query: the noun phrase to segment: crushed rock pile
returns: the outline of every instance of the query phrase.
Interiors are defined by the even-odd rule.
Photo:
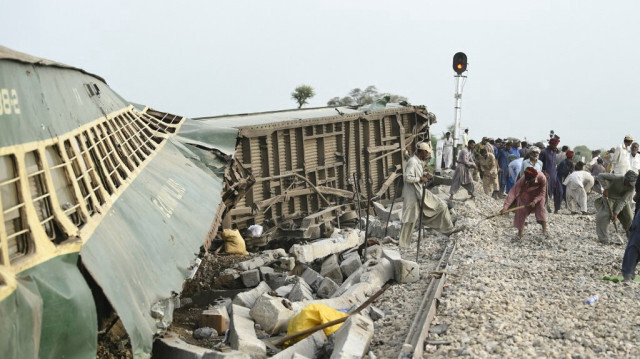
[[[534,217],[530,215],[523,239],[518,239],[512,226],[513,214],[483,222],[478,228],[468,231],[458,241],[458,246],[451,263],[454,276],[450,277],[450,285],[444,291],[437,317],[433,320],[429,341],[448,344],[428,345],[429,357],[469,356],[474,357],[556,357],[579,358],[606,357],[640,357],[640,349],[637,345],[640,314],[636,309],[640,288],[636,283],[618,283],[602,280],[604,276],[619,275],[625,245],[603,245],[598,242],[595,230],[595,215],[573,215],[564,207],[558,214],[548,214],[549,236],[544,236]],[[481,213],[487,215],[499,211],[501,203],[481,194],[474,202],[474,206],[460,206],[459,213],[471,223]],[[597,294],[600,300],[588,305],[585,300]],[[594,212],[593,203],[595,196],[589,195],[590,212]],[[611,225],[611,239],[616,236]]]
[[[451,275],[441,298],[438,313],[431,324],[425,357],[556,357],[579,358],[606,357],[640,357],[640,349],[636,344],[640,338],[636,327],[640,324],[640,316],[634,305],[640,297],[640,287],[635,283],[616,283],[601,279],[608,275],[619,275],[624,246],[598,244],[595,229],[595,215],[572,215],[565,207],[557,214],[548,214],[549,236],[543,235],[532,214],[529,218],[523,239],[518,239],[513,224],[513,213],[482,222],[473,228],[480,220],[499,211],[504,203],[483,194],[480,187],[476,184],[476,198],[468,201],[466,191],[462,190],[455,196],[454,209],[459,217],[458,225],[468,225],[470,229],[452,236],[458,244],[451,261]],[[368,358],[397,358],[399,353],[428,282],[424,277],[436,264],[447,242],[446,238],[427,230],[420,253],[423,279],[408,286],[397,286],[383,296],[384,304],[377,304],[388,315],[378,325]],[[416,234],[411,249],[401,254],[415,259]],[[434,191],[445,199],[449,188],[442,186]],[[600,299],[593,304],[587,304],[585,300],[597,294]],[[589,195],[589,211],[594,212],[594,195]],[[611,239],[616,236],[611,225]]]

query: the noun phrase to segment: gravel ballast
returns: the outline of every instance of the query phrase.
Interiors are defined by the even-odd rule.
[[[608,275],[619,275],[625,245],[605,245],[598,243],[595,230],[595,215],[573,215],[563,207],[558,214],[548,214],[549,235],[543,235],[533,215],[529,216],[523,239],[518,239],[512,223],[513,213],[482,222],[478,227],[451,236],[458,244],[451,261],[451,273],[429,336],[426,357],[544,357],[577,358],[614,357],[640,357],[639,339],[640,313],[637,308],[640,291],[640,283],[615,283],[601,278]],[[421,280],[411,284],[393,286],[374,304],[387,315],[375,323],[376,331],[370,348],[371,358],[397,358],[427,284],[429,271],[434,269],[447,242],[447,237],[426,230],[420,254]],[[477,184],[476,199],[466,201],[466,191],[462,190],[456,195],[455,210],[460,216],[459,224],[474,225],[481,219],[500,210],[503,203],[483,194]],[[404,259],[416,260],[416,235],[411,249],[401,252]],[[588,305],[585,300],[597,294],[600,300]],[[594,196],[589,195],[590,212],[594,212],[593,204]],[[611,225],[611,239],[615,244],[616,236]],[[443,187],[441,192],[447,193],[449,188]],[[621,237],[626,246],[626,239],[623,233]]]

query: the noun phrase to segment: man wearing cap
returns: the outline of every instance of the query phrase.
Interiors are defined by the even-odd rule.
[[[547,234],[547,227],[546,223],[547,215],[544,206],[546,202],[546,190],[547,180],[544,174],[538,171],[533,167],[528,167],[524,172],[524,176],[517,181],[509,193],[505,200],[501,214],[506,212],[513,203],[517,200],[517,206],[526,206],[516,211],[514,218],[514,225],[518,230],[518,237],[522,239],[526,218],[534,210],[537,223],[541,224],[543,233]]]
[[[530,167],[534,167],[537,171],[542,172],[542,164],[539,160],[540,149],[536,146],[530,146],[529,149],[528,158],[523,161],[519,174],[519,178],[523,176],[526,169]]]
[[[591,190],[594,184],[594,179],[589,172],[583,170],[584,168],[584,163],[580,161],[575,166],[575,170],[571,174],[567,176],[563,183],[566,189],[566,199],[568,207],[572,214],[576,214],[578,212],[574,210],[573,204],[576,203],[582,213],[583,214],[587,214],[587,195]]]
[[[463,144],[465,148],[466,147],[468,146],[468,134],[469,130],[470,129],[466,128],[462,136],[463,140]]]
[[[611,160],[612,160],[612,166],[613,168],[612,173],[617,174],[625,174],[629,170],[630,166],[630,147],[633,141],[633,137],[630,135],[624,136],[624,142],[616,148]]]
[[[543,172],[547,178],[548,190],[549,198],[553,197],[554,203],[554,213],[557,213],[563,200],[563,187],[557,175],[557,169],[556,156],[558,152],[557,147],[559,143],[559,138],[554,137],[549,140],[549,144],[540,154],[539,158],[542,165]]]
[[[604,244],[609,244],[608,233],[610,222],[619,220],[628,237],[632,218],[632,212],[630,206],[630,202],[634,194],[634,189],[638,176],[638,172],[628,171],[624,175],[603,173],[599,174],[597,178],[599,183],[604,187],[603,196],[594,202],[597,211],[596,216],[596,229],[599,241]]]
[[[444,167],[447,169],[451,169],[453,160],[453,140],[451,137],[451,133],[446,131],[445,138],[443,141],[443,155]]]
[[[431,149],[429,144],[425,142],[418,143],[416,152],[407,162],[404,174],[403,201],[402,226],[399,241],[400,248],[409,248],[411,241],[411,236],[420,215],[420,203],[423,193],[423,184],[428,182],[431,176],[428,172],[425,175],[423,161],[427,160],[431,155]],[[423,221],[422,224],[439,231],[445,234],[449,234],[457,231],[452,222],[446,202],[435,196],[429,189],[424,189],[424,202],[422,206]]]
[[[474,185],[472,177],[472,168],[477,170],[477,166],[474,162],[472,154],[475,144],[475,140],[469,140],[467,147],[460,150],[457,161],[457,165],[454,173],[453,180],[450,190],[450,199],[459,190],[462,185],[473,199]]]

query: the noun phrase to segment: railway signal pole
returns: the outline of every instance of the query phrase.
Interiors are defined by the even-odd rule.
[[[457,146],[459,141],[460,131],[461,106],[462,90],[462,84],[463,78],[467,77],[462,75],[467,69],[467,58],[466,54],[462,52],[459,52],[454,55],[453,60],[453,68],[457,75],[454,77],[457,79],[456,84],[456,91],[454,96],[455,100],[455,119],[453,143],[454,151],[454,162],[456,161],[457,155]]]

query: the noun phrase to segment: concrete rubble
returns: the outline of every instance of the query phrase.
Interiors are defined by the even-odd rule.
[[[295,302],[313,300],[313,290],[305,280],[300,277],[296,278],[296,282],[293,286],[291,290],[286,297],[291,301]]]
[[[393,279],[400,283],[409,283],[420,279],[419,266],[414,262],[401,258],[399,252],[383,245],[373,244],[367,248],[365,262],[362,257],[364,233],[356,229],[334,230],[330,237],[303,244],[294,244],[288,253],[281,249],[265,251],[222,272],[230,286],[238,284],[248,290],[236,294],[229,306],[219,305],[202,311],[197,336],[224,335],[228,328],[228,341],[233,354],[212,351],[221,355],[238,355],[249,358],[267,358],[267,346],[261,339],[266,340],[275,335],[285,335],[289,320],[307,305],[314,303],[321,303],[338,310],[353,310],[381,288],[387,282]],[[275,358],[315,358],[319,352],[329,350],[334,344],[332,358],[345,358],[360,357],[367,352],[374,330],[373,321],[385,318],[385,312],[376,308],[371,308],[347,320],[333,336],[331,344],[322,330],[271,356]],[[370,223],[382,223],[378,218],[371,216]],[[213,357],[208,349],[202,357]],[[376,232],[376,224],[369,227]],[[392,220],[397,210],[393,209]]]
[[[371,319],[361,314],[357,314],[348,318],[338,330],[334,334],[334,348],[330,359],[342,359],[361,358],[367,352],[374,333],[374,327]]]
[[[153,358],[162,359],[251,359],[252,357],[248,354],[244,352],[236,350],[232,350],[225,352],[221,352],[186,343],[175,333],[171,332],[167,332],[160,338],[155,341],[152,354]]]
[[[403,202],[398,202],[394,203],[392,211],[390,206],[386,207],[381,204],[377,202],[373,202],[374,209],[377,217],[380,221],[385,222],[388,220],[391,222],[396,221],[400,221],[402,216]],[[389,220],[389,213],[391,213],[391,216]]]
[[[317,296],[320,298],[329,298],[336,292],[339,287],[332,279],[327,277],[323,279],[317,291]]]
[[[289,321],[295,314],[291,302],[284,298],[273,297],[265,293],[257,299],[250,311],[250,315],[253,320],[262,327],[264,331],[271,335],[279,333],[286,330]]]
[[[251,290],[246,292],[240,293],[233,299],[233,304],[239,305],[248,308],[252,308],[258,298],[262,295],[272,290],[266,282],[261,282],[258,286]]]
[[[305,338],[270,358],[277,359],[287,359],[310,358],[316,358],[317,354],[324,345],[327,340],[327,338],[322,329]]]
[[[338,256],[336,254],[332,254],[325,258],[325,260],[323,261],[320,273],[321,276],[332,279],[336,284],[342,284],[343,280],[341,268],[338,260]]]
[[[267,250],[263,251],[257,256],[251,259],[237,264],[237,268],[241,271],[245,271],[261,267],[269,264],[282,257],[287,257],[286,252],[282,249],[277,249],[275,250]]]
[[[296,244],[292,246],[289,252],[295,257],[297,262],[304,263],[309,263],[315,260],[315,259],[324,258],[332,254],[338,253],[356,246],[360,244],[363,240],[363,234],[356,230],[349,229],[345,229],[341,231],[335,231],[330,238],[315,241],[309,244],[302,245]]]
[[[266,358],[267,356],[265,343],[258,339],[254,327],[254,322],[251,317],[249,309],[238,305],[233,304],[231,314],[231,326],[229,335],[229,339],[231,347],[236,350],[239,350],[247,354],[253,359],[259,359]]]

